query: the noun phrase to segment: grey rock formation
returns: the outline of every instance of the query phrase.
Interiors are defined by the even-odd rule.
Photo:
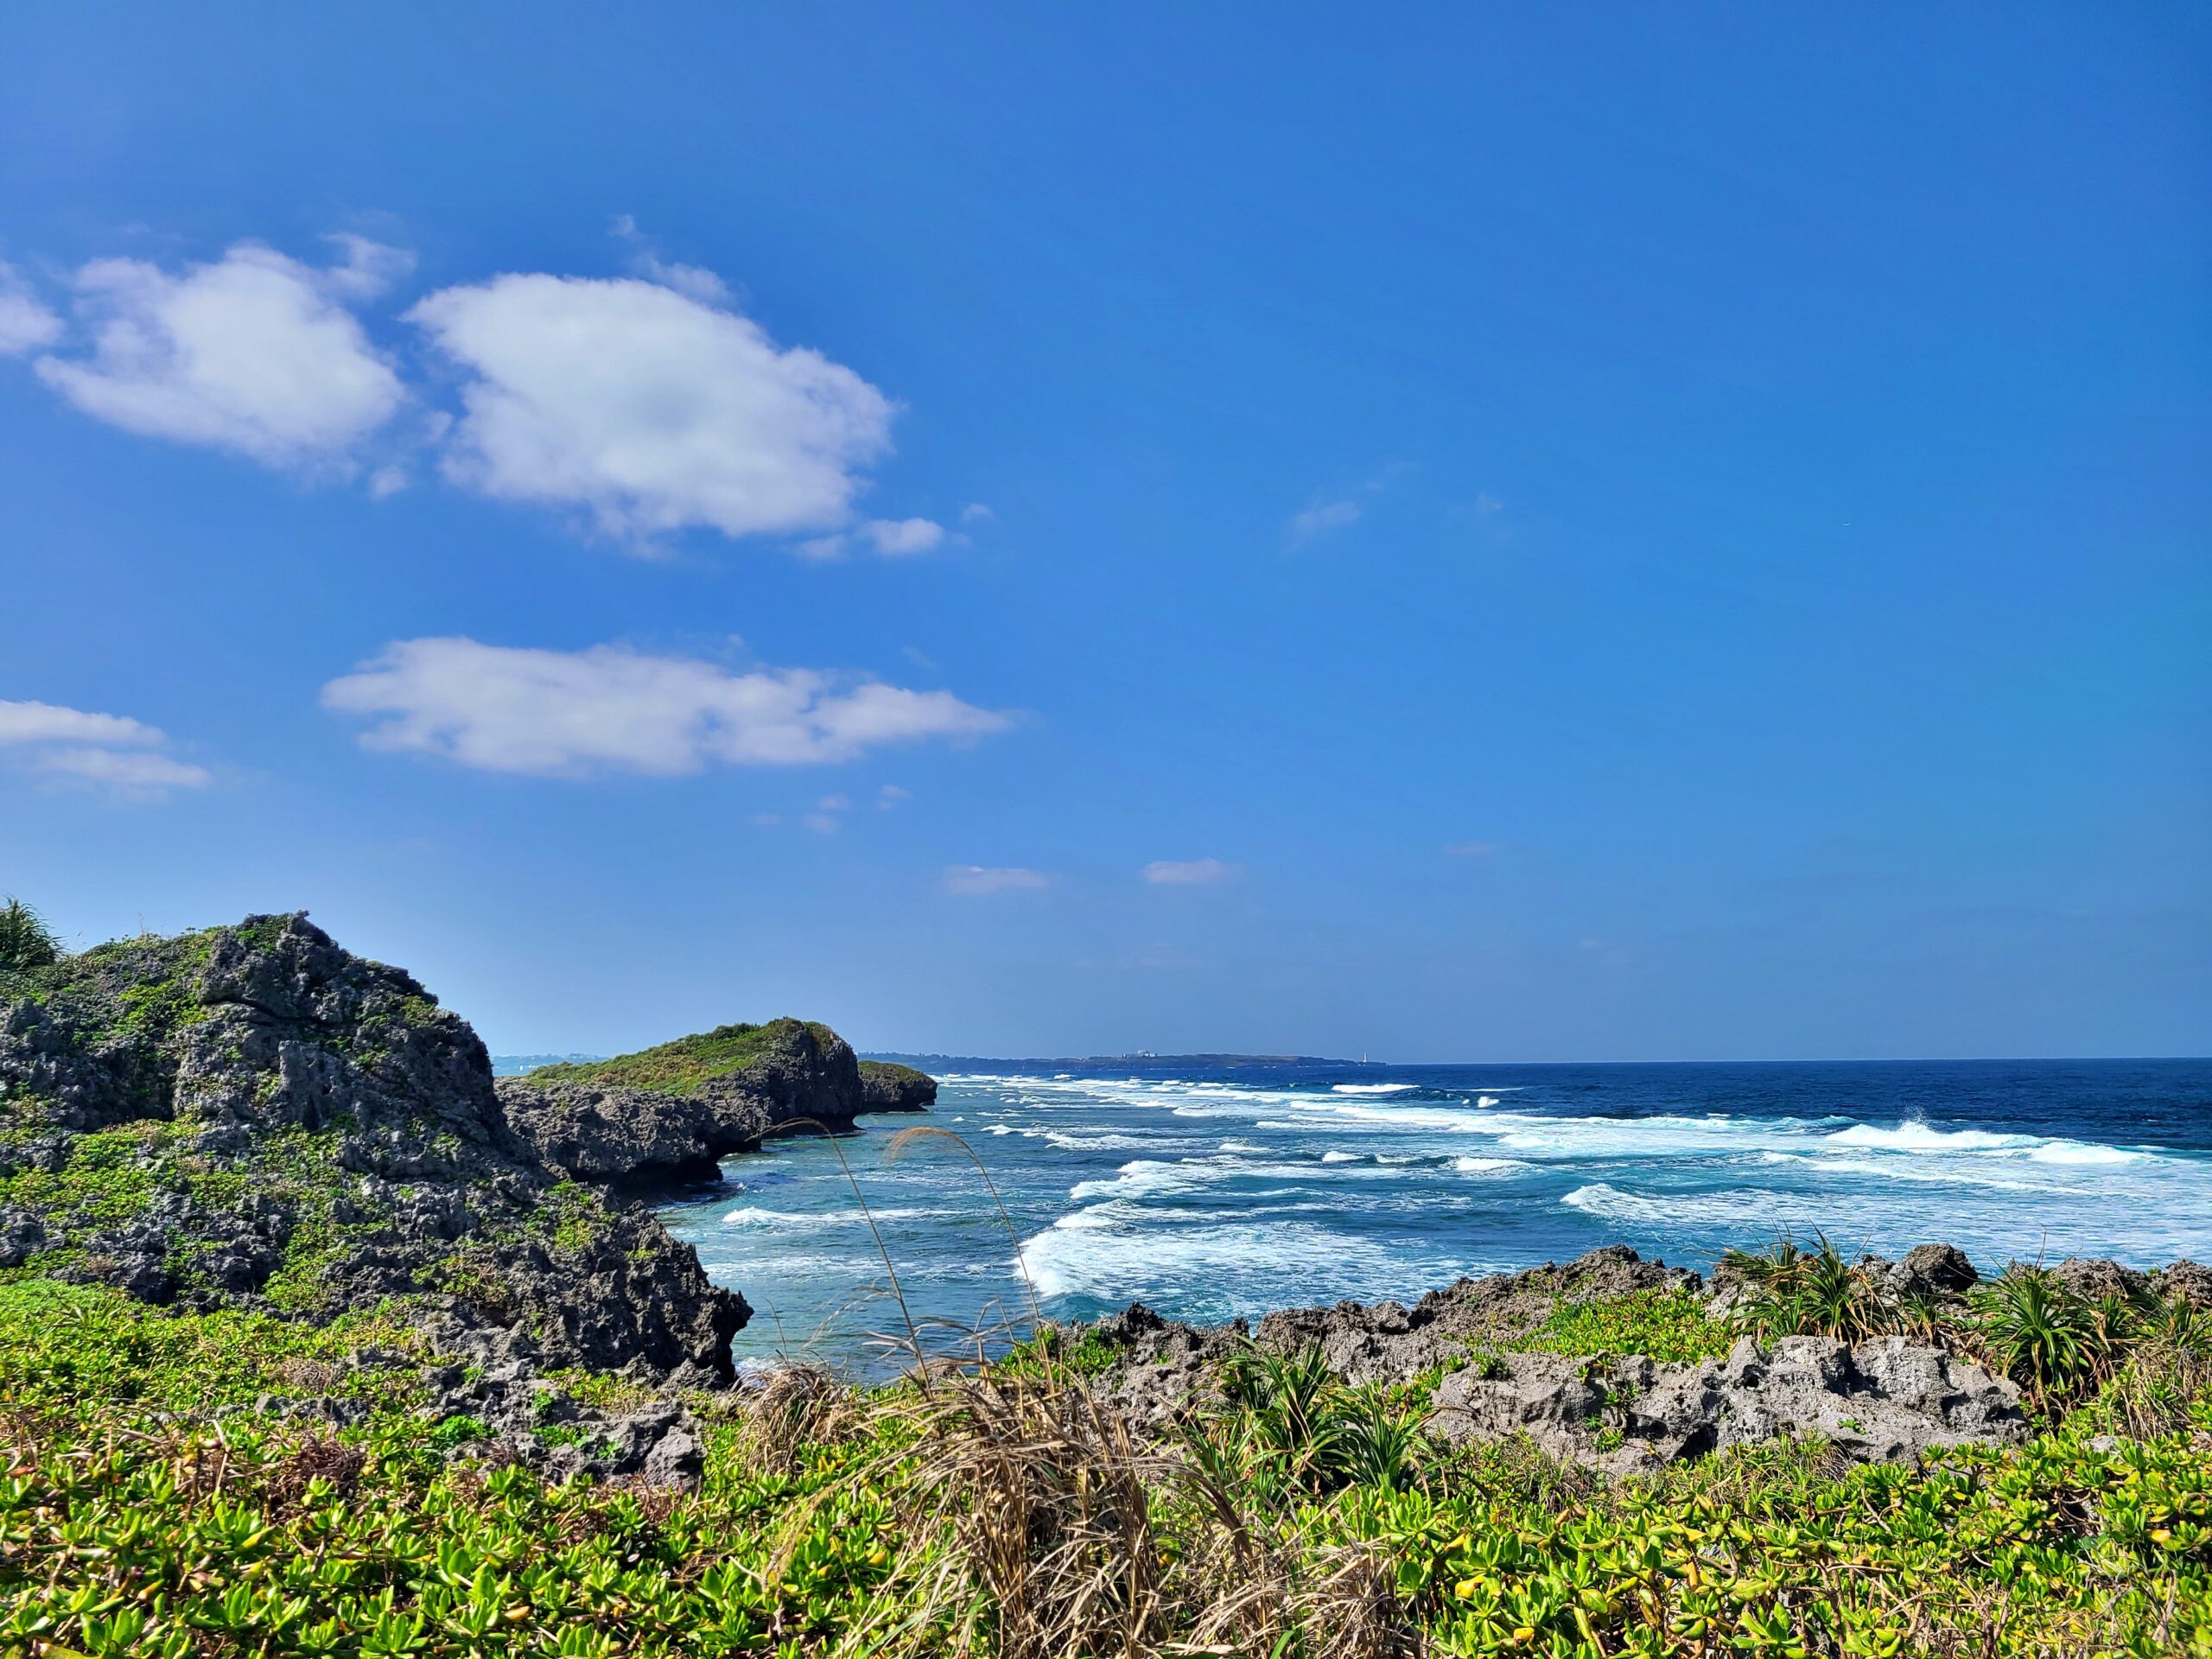
[[[1652,1469],[1676,1460],[1787,1435],[1820,1435],[1848,1459],[1868,1462],[1911,1462],[1933,1447],[1979,1440],[2017,1441],[2028,1432],[2018,1388],[1939,1348],[1892,1336],[1850,1346],[1828,1338],[1791,1337],[1764,1348],[1747,1336],[1720,1362],[1661,1366],[1642,1357],[1599,1362],[1548,1354],[1511,1353],[1491,1366],[1462,1370],[1446,1377],[1437,1390],[1433,1431],[1453,1441],[1526,1434],[1552,1453],[1620,1473]]]
[[[660,1183],[712,1178],[721,1158],[757,1148],[763,1138],[783,1132],[848,1132],[862,1113],[921,1109],[935,1099],[935,1081],[911,1069],[858,1061],[848,1044],[822,1028],[786,1018],[760,1028],[759,1052],[741,1067],[680,1092],[566,1078],[545,1072],[497,1080],[497,1094],[512,1132],[546,1165],[581,1181]]]
[[[2157,1275],[2159,1294],[2169,1298],[2178,1298],[2212,1311],[2212,1268],[2184,1258],[2173,1262]]]
[[[0,1177],[33,1167],[63,1176],[35,1212],[18,1205],[0,1217],[0,1255],[67,1277],[107,1281],[149,1301],[237,1306],[321,1319],[397,1297],[487,1327],[530,1331],[550,1363],[613,1367],[635,1360],[662,1374],[688,1363],[729,1376],[728,1340],[748,1313],[741,1300],[709,1284],[691,1248],[677,1244],[650,1214],[569,1186],[508,1123],[478,1037],[404,972],[352,956],[297,913],[171,938],[121,940],[20,977],[0,1006]]]
[[[635,1389],[621,1408],[603,1409],[587,1403],[539,1371],[543,1351],[524,1333],[492,1330],[433,1315],[420,1328],[441,1357],[427,1363],[373,1347],[349,1357],[353,1369],[387,1371],[423,1397],[415,1414],[431,1430],[428,1439],[453,1462],[519,1462],[556,1481],[582,1477],[694,1491],[702,1474],[705,1430],[670,1387]],[[264,1402],[276,1414],[343,1427],[363,1418],[369,1408],[358,1398],[337,1394]]]
[[[935,1080],[918,1070],[893,1063],[862,1059],[859,1064],[866,1109],[869,1112],[900,1112],[925,1110],[934,1104],[938,1092]]]
[[[1629,1246],[1604,1246],[1569,1263],[1482,1278],[1464,1278],[1413,1303],[1340,1304],[1268,1313],[1252,1332],[1243,1323],[1202,1328],[1167,1319],[1138,1304],[1092,1326],[1097,1338],[1127,1357],[1099,1385],[1102,1394],[1142,1421],[1159,1422],[1210,1387],[1211,1365],[1249,1339],[1262,1349],[1286,1353],[1318,1347],[1332,1370],[1351,1382],[1402,1382],[1462,1357],[1470,1348],[1502,1344],[1541,1325],[1562,1299],[1586,1299],[1643,1291],[1700,1287],[1698,1274],[1643,1259]]]
[[[1978,1282],[1979,1274],[1963,1251],[1950,1244],[1931,1243],[1914,1247],[1898,1263],[1898,1289],[1941,1295],[1961,1294]]]

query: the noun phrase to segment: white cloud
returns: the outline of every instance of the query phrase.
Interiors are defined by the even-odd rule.
[[[652,241],[639,230],[632,214],[617,214],[610,223],[610,234],[637,247],[630,260],[630,268],[638,276],[708,304],[727,306],[734,298],[728,284],[714,271],[697,265],[663,261],[659,257]]]
[[[238,452],[270,465],[331,464],[392,416],[406,396],[397,374],[372,346],[346,303],[372,291],[404,267],[408,257],[359,238],[346,237],[344,264],[320,271],[255,243],[235,244],[220,260],[173,274],[149,262],[118,257],[88,263],[73,275],[77,310],[92,334],[90,356],[44,356],[35,365],[39,376],[85,413],[137,433]]]
[[[1203,858],[1191,861],[1154,861],[1146,865],[1141,872],[1141,879],[1151,884],[1180,886],[1211,885],[1228,880],[1239,873],[1239,867],[1214,858]]]
[[[55,741],[114,746],[156,746],[164,741],[160,730],[128,717],[85,711],[42,702],[0,701],[0,746]]]
[[[1039,889],[1052,885],[1053,878],[1041,872],[1020,868],[988,868],[971,865],[950,867],[944,872],[943,883],[946,892],[961,896],[989,896],[1009,891]]]
[[[779,826],[783,822],[781,815],[771,812],[752,814],[747,821],[756,827],[769,828]]]
[[[902,520],[870,520],[863,530],[880,554],[893,556],[926,553],[941,544],[946,533],[941,525],[925,518],[912,518]]]
[[[880,810],[889,810],[898,804],[912,798],[911,791],[895,785],[886,783],[878,789],[876,805]]]
[[[1294,515],[1287,524],[1287,537],[1294,545],[1302,544],[1330,531],[1348,526],[1359,519],[1363,511],[1358,503],[1346,499],[1313,505]]]
[[[322,280],[332,292],[357,302],[374,298],[406,277],[415,269],[416,257],[410,251],[392,247],[351,232],[335,232],[323,238],[338,247],[344,261],[322,273]]]
[[[30,769],[55,781],[100,787],[117,796],[143,799],[160,798],[169,789],[204,786],[213,780],[207,770],[159,753],[168,741],[160,729],[128,717],[30,701],[0,701],[0,747],[21,751]]]
[[[846,523],[866,467],[887,450],[893,404],[858,374],[809,349],[781,349],[750,319],[651,282],[561,277],[514,274],[430,295],[407,314],[467,376],[461,391],[465,411],[452,430],[445,468],[454,480],[494,498],[582,507],[603,532],[632,542],[696,525],[733,536],[836,530]]]
[[[203,786],[212,782],[212,775],[201,767],[151,752],[91,748],[69,748],[49,751],[39,756],[35,763],[41,772],[102,786],[129,797],[157,798],[171,788]]]
[[[486,771],[577,778],[607,772],[681,776],[715,765],[807,765],[848,760],[878,747],[925,741],[971,739],[1006,728],[1007,716],[967,704],[946,691],[917,691],[873,682],[853,683],[817,671],[763,669],[738,673],[694,658],[650,655],[611,644],[572,652],[488,645],[464,637],[397,641],[355,673],[331,681],[321,692],[326,708],[376,719],[359,741],[372,749],[428,753]]]
[[[816,812],[805,816],[802,821],[808,829],[819,835],[833,835],[838,833],[842,826],[841,819],[828,812]]]
[[[970,502],[963,510],[960,516],[962,523],[969,524],[994,520],[996,516],[993,509],[986,504],[980,502]]]
[[[822,797],[817,804],[818,809],[825,812],[848,810],[851,805],[850,797],[841,793],[834,793]]]
[[[62,320],[37,297],[11,265],[0,261],[0,356],[21,354],[49,345],[61,335]]]

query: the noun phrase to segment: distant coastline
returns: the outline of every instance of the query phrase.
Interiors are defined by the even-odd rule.
[[[563,1054],[493,1055],[490,1057],[494,1075],[498,1077],[522,1076],[546,1065],[556,1064],[590,1064],[607,1058],[598,1054],[574,1052]]]

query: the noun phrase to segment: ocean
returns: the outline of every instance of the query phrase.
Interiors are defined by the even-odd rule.
[[[2183,1255],[2212,1262],[2212,1061],[2164,1060],[1414,1066],[1298,1063],[953,1064],[930,1115],[873,1117],[855,1136],[781,1141],[724,1165],[722,1185],[681,1197],[663,1218],[756,1313],[735,1344],[742,1363],[806,1356],[866,1375],[887,1363],[877,1337],[917,1325],[937,1349],[973,1348],[969,1332],[1019,1328],[1035,1303],[1049,1317],[1088,1319],[1139,1300],[1174,1317],[1213,1321],[1347,1298],[1410,1300],[1458,1278],[1561,1261],[1609,1242],[1704,1270],[1724,1249],[1823,1233],[1843,1250],[1894,1254],[1929,1240],[1959,1244],[1987,1272],[2012,1261],[2094,1254],[2149,1267]],[[945,1135],[893,1139],[918,1124],[950,1132]]]

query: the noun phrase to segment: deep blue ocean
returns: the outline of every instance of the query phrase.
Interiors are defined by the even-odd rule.
[[[969,1061],[939,1069],[940,1100],[925,1117],[875,1117],[855,1136],[781,1141],[724,1165],[724,1182],[664,1212],[716,1280],[744,1293],[756,1314],[736,1344],[741,1360],[803,1355],[871,1370],[869,1333],[906,1329],[852,1184],[875,1219],[912,1314],[950,1346],[961,1329],[1024,1320],[1033,1290],[1047,1315],[1088,1318],[1138,1300],[1173,1316],[1213,1320],[1344,1298],[1408,1300],[1459,1277],[1563,1260],[1608,1242],[1703,1269],[1725,1248],[1822,1231],[1842,1249],[1893,1254],[1932,1239],[1960,1244],[1986,1270],[2012,1260],[2090,1253],[2152,1266],[2183,1255],[2212,1262],[2212,1060],[1389,1066],[1281,1063],[1194,1065],[1144,1062],[1070,1069]],[[996,1185],[1011,1230],[968,1154],[944,1137],[893,1138],[916,1123],[960,1135]]]

